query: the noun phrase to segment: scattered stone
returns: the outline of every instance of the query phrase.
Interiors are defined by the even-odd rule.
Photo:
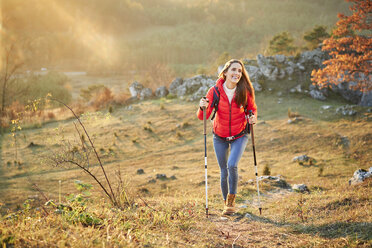
[[[156,183],[157,182],[156,179],[152,179],[147,182],[149,183]]]
[[[310,93],[309,93],[311,97],[317,100],[325,101],[326,99],[326,98],[322,92],[318,90],[314,90],[316,89],[312,90],[311,89]]]
[[[294,157],[292,161],[294,162],[298,161],[296,162],[306,162],[310,160],[310,159],[311,158],[306,155],[302,155],[300,156]]]
[[[174,95],[177,95],[177,88],[183,84],[183,79],[179,77],[175,79],[171,84],[169,88],[169,92]]]
[[[295,92],[299,93],[302,93],[302,88],[300,83],[299,85],[298,85],[290,90],[291,93],[297,93]]]
[[[248,208],[248,206],[247,205],[243,205],[241,206],[239,207],[243,209]]]
[[[138,175],[145,174],[144,170],[142,169],[138,169],[137,172]]]
[[[258,92],[262,91],[262,86],[257,82],[252,82],[253,87],[256,92]]]
[[[175,175],[174,175],[169,178],[172,180],[176,180],[177,179]]]
[[[316,164],[316,160],[313,158],[306,155],[302,155],[300,156],[294,157],[292,161],[294,162],[298,162],[301,165],[312,165]]]
[[[247,213],[243,216],[246,218],[253,219],[253,216],[251,214]]]
[[[223,221],[227,221],[230,220],[226,217],[220,217],[220,220]]]
[[[292,189],[296,192],[304,193],[305,192],[309,192],[309,191],[308,187],[304,184],[297,184],[293,185]]]
[[[156,174],[156,179],[164,180],[168,179],[166,175],[167,174]]]
[[[346,106],[342,106],[336,109],[336,113],[341,114],[345,116],[351,116],[356,115],[357,112],[352,108],[355,106],[349,105],[344,105]]]
[[[327,110],[333,107],[329,105],[324,105],[322,106],[321,107],[322,110]]]
[[[139,96],[141,92],[144,88],[144,86],[138,82],[136,81],[134,82],[129,86],[129,90],[131,94],[132,97],[137,97],[135,98],[139,97]]]
[[[166,86],[162,86],[158,88],[157,88],[155,92],[155,96],[158,97],[166,97],[169,93],[168,88],[167,90]]]
[[[280,63],[284,63],[286,59],[286,56],[284,55],[277,54],[279,55],[275,55],[276,62]]]
[[[303,120],[303,119],[299,117],[296,117],[292,119],[288,119],[287,123],[290,124],[294,124],[299,122]]]
[[[139,97],[141,101],[142,100],[143,100],[151,98],[153,95],[152,89],[148,88],[144,88],[140,93]]]
[[[372,106],[372,91],[368,91],[370,92],[364,92],[362,96],[361,101],[360,100],[359,105],[363,106],[370,107]]]
[[[286,189],[290,189],[292,187],[283,179],[282,179],[280,175],[276,175],[278,176],[261,176],[257,179],[260,181],[266,182],[270,184],[272,186]]]
[[[368,178],[372,176],[372,167],[370,167],[368,171],[367,171],[363,169],[359,169],[354,172],[353,176],[349,181],[349,185],[354,185],[359,184],[366,180]]]

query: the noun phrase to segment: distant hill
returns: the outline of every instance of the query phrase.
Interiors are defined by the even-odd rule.
[[[120,1],[116,0],[102,2],[98,0],[84,1],[63,0],[39,1],[35,0],[25,1],[2,0],[2,22],[6,35],[1,42],[18,42],[31,67],[39,68],[43,66],[96,71],[139,69],[157,64],[166,64],[178,73],[194,72],[201,65],[212,64],[222,52],[228,52],[230,56],[239,58],[255,56],[259,53],[264,53],[270,39],[279,32],[288,31],[295,37],[296,43],[301,44],[303,34],[318,25],[325,25],[331,29],[337,20],[337,12],[347,13],[349,3],[341,0],[315,1],[298,0],[294,1],[259,0],[212,1],[196,0],[187,1],[159,0]]]

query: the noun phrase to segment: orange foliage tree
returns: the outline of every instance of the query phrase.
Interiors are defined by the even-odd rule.
[[[323,41],[323,51],[327,51],[330,55],[330,59],[323,62],[324,68],[312,71],[311,80],[321,88],[332,85],[336,85],[343,82],[347,82],[354,81],[356,84],[352,86],[354,90],[368,91],[372,90],[372,77],[371,73],[372,49],[372,39],[370,35],[372,27],[371,19],[372,8],[372,4],[371,0],[345,0],[354,3],[350,8],[353,13],[349,16],[339,13],[338,16],[339,20],[336,25],[331,37]]]

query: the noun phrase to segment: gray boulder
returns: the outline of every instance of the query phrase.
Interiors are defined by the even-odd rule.
[[[179,77],[175,79],[171,84],[169,88],[169,92],[174,95],[177,95],[177,88],[183,84],[183,79]]]
[[[155,96],[158,97],[166,97],[169,93],[168,89],[164,86],[160,86],[162,87],[157,88],[155,92]]]
[[[252,82],[257,82],[263,75],[259,67],[249,65],[245,65],[245,69],[247,70],[249,77]]]
[[[302,53],[301,52],[300,58],[298,62],[303,66],[310,69],[319,68],[323,66],[322,63],[324,60],[328,58],[328,54],[320,49],[321,48],[318,48],[311,51],[306,51]]]
[[[267,78],[271,80],[273,79],[272,73],[275,68],[274,66],[270,64],[269,59],[264,56],[260,54],[258,54],[257,57],[257,63],[262,74]],[[274,81],[276,79],[275,77]]]
[[[368,91],[370,92],[364,92],[361,98],[361,102],[360,100],[359,105],[368,107],[372,107],[372,91]]]
[[[308,187],[304,184],[294,184],[292,188],[293,191],[304,193],[305,192],[309,192],[309,191]]]
[[[274,187],[284,188],[285,189],[289,189],[291,188],[289,184],[283,179],[282,179],[280,175],[276,176],[262,176],[258,177],[258,181],[262,181],[267,183]]]
[[[309,93],[311,97],[318,100],[325,101],[326,99],[326,98],[322,92],[318,90],[313,89],[313,91],[312,89]]]
[[[206,87],[208,88],[212,87],[215,83],[215,79],[214,81],[211,77],[208,77],[204,75],[198,75],[184,80],[183,79],[183,83],[178,85],[179,86],[175,87],[177,84],[175,83],[173,86],[173,91],[178,97],[183,98],[187,95],[189,95],[193,94],[197,92],[199,94],[204,91]],[[202,91],[200,88],[203,87]]]
[[[292,76],[294,72],[295,69],[293,68],[295,67],[289,66],[284,69],[286,74],[289,76]]]
[[[203,97],[206,96],[207,93],[210,87],[206,86],[203,86],[199,88],[194,94],[190,96],[188,100],[191,101],[195,101],[199,100]]]
[[[372,176],[372,167],[370,167],[368,171],[367,171],[363,169],[359,169],[354,172],[353,176],[349,181],[349,185],[353,185],[362,183],[364,181],[368,178]]]
[[[279,55],[275,55],[275,58],[276,62],[280,63],[284,63],[286,61],[286,57],[287,56],[283,55],[277,54]]]
[[[339,107],[336,109],[336,113],[338,114],[341,114],[345,116],[352,116],[357,114],[358,113],[354,110],[352,105],[347,105]]]
[[[306,155],[297,156],[292,159],[293,162],[300,162],[298,163],[303,162],[307,162],[311,160],[311,157],[310,157],[305,154]]]
[[[259,83],[255,82],[252,82],[252,85],[255,91],[258,92],[262,91],[262,87]]]
[[[129,90],[131,94],[132,97],[139,97],[141,92],[144,88],[144,86],[140,83],[136,81],[134,82],[129,86]]]
[[[357,84],[354,82],[342,82],[340,83],[332,86],[331,89],[333,91],[339,94],[345,99],[351,102],[352,103],[357,104],[361,101],[363,94],[360,90],[354,90],[351,88]]]
[[[143,100],[151,98],[153,95],[152,89],[148,88],[144,88],[140,93],[139,97],[141,101],[142,100]]]

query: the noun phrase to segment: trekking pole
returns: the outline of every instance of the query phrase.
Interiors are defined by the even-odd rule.
[[[208,192],[207,175],[207,147],[206,130],[207,123],[206,112],[206,107],[203,107],[203,113],[204,131],[204,139],[205,157],[205,181],[206,199],[206,216],[208,219]]]
[[[260,201],[259,184],[258,178],[257,165],[256,159],[255,146],[254,139],[253,124],[249,124],[250,126],[250,130],[251,134],[252,144],[254,160],[255,172],[257,187],[258,198],[259,208],[260,215],[262,214],[262,210]],[[249,111],[249,116],[252,116],[252,110]],[[249,121],[248,119],[247,121]]]

